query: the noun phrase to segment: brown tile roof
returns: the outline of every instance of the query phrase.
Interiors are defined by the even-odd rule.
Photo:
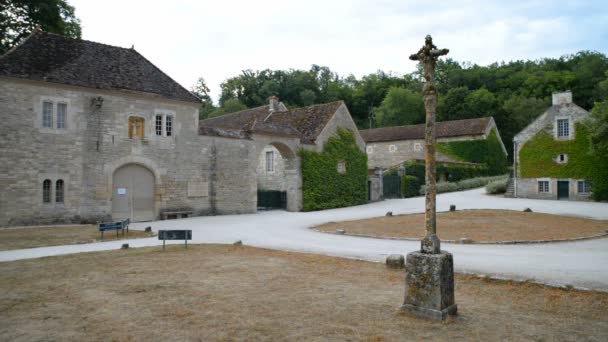
[[[312,144],[318,136],[334,114],[343,103],[342,101],[331,102],[331,103],[316,105],[284,111],[276,112],[269,116],[269,105],[249,109],[201,121],[199,127],[199,133],[203,135],[221,135],[220,131],[227,132],[231,131],[233,132],[240,131],[249,133],[299,137],[303,143]]]
[[[361,130],[360,133],[366,143],[375,142],[425,139],[425,124],[419,125],[413,125],[389,127],[379,128],[375,129]],[[493,117],[485,117],[483,118],[469,119],[449,121],[439,122],[436,123],[436,138],[442,138],[474,135],[483,135]]]
[[[93,88],[111,90],[125,90],[155,94],[170,99],[191,102],[201,102],[199,99],[164,73],[135,50],[117,47],[79,39],[74,39],[55,34],[38,31],[29,36],[26,40],[12,50],[0,57],[0,76],[4,76]]]

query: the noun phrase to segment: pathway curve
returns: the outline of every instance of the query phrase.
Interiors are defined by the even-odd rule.
[[[423,211],[424,197],[391,200],[354,207],[304,213],[293,213],[282,211],[261,212],[256,214],[197,217],[186,219],[132,224],[131,228],[138,229],[151,225],[155,231],[159,229],[193,229],[193,243],[231,243],[240,239],[247,245],[281,250],[305,252],[375,261],[383,261],[388,254],[406,254],[419,248],[419,243],[414,241],[386,240],[320,233],[307,228],[331,221],[339,221],[384,216],[388,210],[395,214],[418,213]],[[443,243],[441,248],[454,254],[455,269],[459,272],[483,274],[495,277],[514,279],[530,279],[550,285],[571,285],[578,287],[608,291],[608,238],[575,242],[520,245],[464,245]],[[503,209],[522,210],[528,206],[535,212],[569,215],[608,220],[608,204],[601,203],[518,199],[505,198],[486,195],[482,189],[438,195],[438,211],[447,211],[450,204],[455,204],[458,209]],[[118,249],[122,243],[129,243],[131,247],[156,246],[160,242],[155,238],[147,238],[88,244],[35,248],[0,252],[0,261],[5,261],[84,252]]]

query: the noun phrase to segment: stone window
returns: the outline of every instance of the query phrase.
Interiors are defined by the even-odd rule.
[[[65,103],[57,103],[57,129],[66,129],[67,108],[67,104]]]
[[[390,145],[389,148],[389,152],[396,152],[397,150],[397,149],[396,145]]]
[[[414,148],[415,151],[422,151],[422,144],[420,143],[415,143]]]
[[[373,153],[373,147],[371,146],[367,146],[366,148],[366,152],[369,154]]]
[[[64,201],[64,181],[61,179],[60,179],[56,181],[55,194],[55,202],[58,203],[63,203]]]
[[[53,103],[48,101],[44,101],[43,104],[42,123],[42,127],[47,128],[53,128]]]
[[[162,115],[156,115],[155,118],[155,132],[157,136],[162,136],[162,126],[163,120]]]
[[[345,161],[339,161],[337,165],[337,171],[339,174],[343,174],[346,173],[346,165]]]
[[[142,139],[144,138],[144,126],[145,122],[144,118],[132,116],[128,118],[128,138],[132,138],[136,137]]]
[[[590,181],[588,180],[579,180],[577,183],[578,193],[582,194],[586,194],[590,193]]]
[[[549,181],[538,181],[538,192],[541,193],[548,193],[550,192],[549,185]]]
[[[274,172],[274,151],[267,151],[266,154],[266,171],[269,172]]]
[[[560,138],[566,138],[570,136],[570,134],[569,119],[558,119],[557,122],[557,137]]]
[[[172,116],[166,116],[165,119],[165,132],[167,137],[172,136]]]
[[[168,137],[173,136],[173,116],[168,114],[155,114],[155,132],[156,136],[163,136]]]
[[[556,162],[560,164],[564,164],[568,162],[568,155],[566,154],[561,154],[557,156],[556,161]]]
[[[50,179],[45,179],[43,182],[42,191],[43,189],[42,195],[43,203],[50,203],[51,201],[51,187],[52,183]]]

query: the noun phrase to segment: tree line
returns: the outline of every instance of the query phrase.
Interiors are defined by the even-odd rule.
[[[587,110],[591,110],[595,103],[608,99],[608,92],[599,85],[608,78],[608,57],[603,53],[591,51],[581,51],[575,54],[554,58],[496,63],[486,66],[456,61],[450,58],[439,60],[436,67],[436,82],[438,93],[437,120],[443,121],[493,116],[505,143],[512,153],[512,138],[551,105],[551,96],[554,91],[572,90],[575,103]],[[202,78],[193,89],[203,100],[201,118],[211,117],[266,104],[269,96],[277,96],[289,107],[298,107],[340,100],[345,101],[359,129],[424,123],[425,117],[421,92],[422,86],[421,69],[403,75],[381,71],[358,78],[352,75],[343,77],[324,66],[313,65],[309,70],[246,70],[237,76],[229,78],[221,84],[221,92],[217,107],[211,100],[209,89]]]

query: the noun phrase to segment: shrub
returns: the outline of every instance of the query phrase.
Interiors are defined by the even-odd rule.
[[[482,187],[491,182],[501,180],[507,180],[509,175],[499,175],[501,176],[485,177],[481,177],[469,179],[458,182],[440,182],[436,184],[437,193],[441,193],[459,191]],[[420,187],[420,194],[424,195],[426,191],[426,186],[424,185]]]
[[[350,206],[367,203],[367,154],[360,151],[352,132],[344,129],[339,129],[336,136],[330,137],[324,147],[324,151],[320,153],[312,151],[301,150],[302,170],[303,210],[308,211]],[[339,162],[345,162],[346,168],[345,173],[338,173],[337,166]]]
[[[506,179],[502,179],[491,182],[486,185],[486,192],[490,194],[501,194],[505,193],[507,188],[508,182],[508,178],[504,178]]]
[[[418,196],[419,195],[419,191],[421,184],[417,177],[408,175],[404,175],[402,181],[402,193],[405,198]]]

